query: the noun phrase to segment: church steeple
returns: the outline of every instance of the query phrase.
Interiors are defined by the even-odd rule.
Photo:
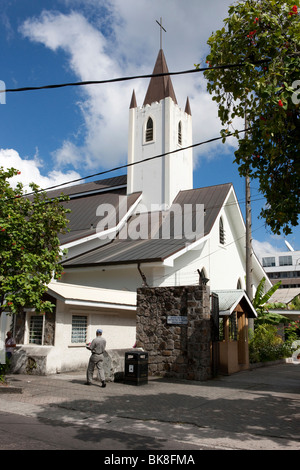
[[[165,76],[153,77],[151,79],[146,94],[143,105],[150,105],[155,102],[159,102],[163,99],[170,97],[177,105],[177,101],[173,86],[171,79],[169,75],[163,75]],[[164,74],[168,74],[169,72],[164,53],[160,48],[153,71],[153,75]]]
[[[153,71],[153,75],[164,75],[151,77],[142,107],[137,106],[136,97],[133,91],[129,111],[128,156],[127,195],[136,192],[142,192],[142,200],[143,210],[151,211],[153,207],[170,207],[179,191],[193,189],[193,167],[192,136],[192,120],[189,100],[187,99],[185,110],[181,109],[178,105],[172,82],[169,73],[163,50],[160,48]],[[151,157],[162,155],[162,158],[151,159]],[[134,164],[146,160],[141,165]]]

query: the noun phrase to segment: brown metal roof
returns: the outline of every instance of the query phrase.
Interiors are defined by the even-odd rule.
[[[127,197],[126,191],[127,175],[118,176],[91,182],[79,184],[54,190],[47,192],[47,197],[52,198],[59,197],[62,193],[69,196],[70,200],[61,204],[72,211],[66,215],[69,221],[68,226],[69,231],[64,234],[60,234],[59,238],[62,245],[87,237],[96,233],[97,225],[101,220],[101,216],[97,214],[97,208],[104,204],[110,204],[115,210],[110,219],[106,220],[110,227],[114,226],[126,213],[139,197],[140,193],[133,193]]]
[[[150,105],[154,102],[158,102],[163,99],[170,96],[177,105],[177,101],[172,83],[170,76],[162,76],[160,77],[152,77],[149,84],[143,104],[144,106],[148,104]],[[169,73],[169,72],[165,57],[162,49],[160,49],[157,58],[153,71],[153,75],[164,73]]]
[[[125,239],[121,239],[117,237],[105,245],[68,260],[64,264],[65,268],[70,267],[79,267],[97,265],[110,265],[162,261],[172,255],[184,248],[190,241],[184,238],[176,239],[151,238],[134,240],[129,238]],[[231,184],[220,185],[192,190],[180,191],[173,203],[180,204],[183,208],[185,204],[192,204],[196,210],[196,204],[204,204],[205,213],[204,222],[204,232],[201,236],[209,234],[229,191],[232,186]],[[140,216],[134,216],[129,220],[129,224],[133,221]],[[196,211],[193,209],[193,218],[195,218]],[[148,214],[144,215],[148,218]],[[162,218],[162,225],[164,219]]]
[[[122,186],[126,188],[127,180],[127,175],[122,175],[118,176],[95,181],[68,186],[63,186],[60,188],[47,192],[47,197],[52,198],[59,197],[62,193],[71,197],[80,197],[80,196],[90,192],[101,192],[111,190],[116,187]]]
[[[71,199],[68,202],[64,203],[65,207],[72,211],[67,215],[69,222],[68,227],[70,231],[65,234],[60,235],[60,241],[62,245],[95,234],[97,230],[97,226],[101,221],[101,216],[97,214],[97,207],[108,204],[115,209],[109,214],[109,218],[104,213],[105,220],[109,228],[115,226],[136,201],[140,194],[141,193],[134,193],[126,197],[126,188],[113,191],[101,193],[97,193],[83,197]]]

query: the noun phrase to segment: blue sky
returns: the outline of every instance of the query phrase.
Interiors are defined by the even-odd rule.
[[[221,27],[231,1],[227,0],[216,0],[209,2],[202,0],[125,0],[8,0],[1,5],[0,20],[1,66],[0,77],[7,89],[88,80],[99,80],[125,76],[151,73],[159,50],[159,28],[155,21],[162,17],[167,33],[163,33],[163,47],[170,72],[191,69],[196,62],[205,65],[205,57],[208,51],[206,43],[211,33]],[[0,105],[0,166],[19,168],[21,172],[20,179],[26,186],[32,180],[44,188],[109,169],[127,162],[128,109],[133,88],[136,93],[138,106],[142,104],[149,80],[142,79],[129,82],[17,93],[6,93],[6,105]],[[194,149],[195,169],[194,187],[232,182],[244,213],[245,183],[238,173],[237,165],[233,164],[236,141],[231,137],[226,144],[216,143],[205,145]],[[206,91],[206,83],[201,73],[174,77],[172,79],[179,106],[183,108],[189,95],[193,119],[193,142],[197,143],[218,136],[221,126],[217,114],[217,108]],[[272,235],[258,216],[264,201],[258,191],[258,181],[252,181],[253,238],[257,252],[262,249],[285,251],[284,238]],[[298,227],[287,239],[294,248],[300,250],[300,231]],[[241,129],[244,123],[236,122],[236,127]]]

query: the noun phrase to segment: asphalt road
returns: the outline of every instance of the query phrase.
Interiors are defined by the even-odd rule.
[[[299,420],[300,399],[300,366],[284,363],[243,372],[205,382],[178,381],[150,378],[148,384],[138,387],[116,382],[110,384],[103,390],[96,381],[93,387],[84,386],[85,374],[81,372],[41,376],[15,375],[9,378],[14,393],[4,391],[0,397],[0,450],[102,450],[101,456],[116,455],[123,452],[152,453],[162,455],[166,452],[200,455],[202,450],[300,450]]]
[[[0,412],[0,450],[100,450],[105,451],[102,457],[111,456],[110,450],[116,454],[116,449],[128,451],[132,450],[145,452],[149,450],[153,454],[152,449],[156,449],[158,454],[167,450],[186,451],[199,451],[199,446],[172,440],[167,438],[163,439],[135,434],[131,434],[95,428],[64,424],[50,420],[45,420],[42,422],[39,418],[30,417],[9,413]]]

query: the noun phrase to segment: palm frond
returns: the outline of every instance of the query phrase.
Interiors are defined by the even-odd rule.
[[[253,303],[254,308],[258,308],[261,304],[261,300],[263,296],[264,292],[265,285],[266,279],[264,276],[259,283],[252,303]]]
[[[261,301],[261,305],[264,305],[271,297],[274,293],[279,287],[281,285],[281,281],[278,282],[270,288],[264,296],[262,296]]]

